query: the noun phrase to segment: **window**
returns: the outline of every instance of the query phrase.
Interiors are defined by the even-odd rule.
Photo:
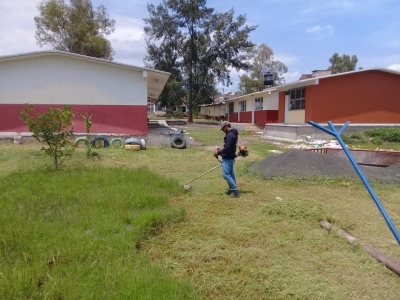
[[[234,111],[234,103],[229,103],[229,113],[233,113]]]
[[[305,88],[298,88],[300,89],[296,89],[290,90],[290,106],[289,110],[304,110],[305,108]]]
[[[255,110],[263,110],[263,97],[259,97],[261,98],[255,98]]]
[[[242,101],[239,102],[240,110],[241,112],[246,111],[246,100]]]

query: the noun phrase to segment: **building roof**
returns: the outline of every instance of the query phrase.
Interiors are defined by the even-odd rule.
[[[25,53],[5,56],[0,56],[0,63],[5,62],[28,58],[42,57],[47,56],[60,56],[69,57],[105,64],[111,65],[119,67],[126,68],[143,72],[143,77],[147,78],[147,93],[149,97],[156,98],[160,95],[171,73],[166,72],[142,67],[121,63],[116,62],[98,58],[91,57],[73,53],[61,51],[51,50],[46,51],[42,51]]]
[[[256,92],[248,94],[238,96],[234,97],[233,97],[229,99],[224,100],[224,102],[230,102],[238,99],[241,98],[255,96],[257,96],[266,92],[272,92],[277,90],[277,87],[271,87],[273,88],[268,88],[261,91]]]
[[[298,88],[311,85],[317,85],[319,84],[319,80],[323,80],[329,78],[340,76],[345,76],[357,73],[374,71],[378,71],[382,72],[391,73],[396,75],[400,75],[400,72],[389,69],[381,68],[371,68],[369,69],[365,69],[347,72],[335,74],[326,75],[326,76],[315,77],[298,81],[296,81],[284,84],[275,88],[279,91],[287,91],[291,89]]]

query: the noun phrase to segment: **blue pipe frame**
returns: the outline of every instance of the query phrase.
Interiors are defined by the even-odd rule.
[[[341,133],[345,130],[350,123],[349,121],[345,123],[341,129],[338,132],[330,120],[328,124],[331,130],[328,129],[312,121],[307,122],[317,128],[333,136],[337,139],[349,160],[356,171],[362,182],[375,203],[386,222],[391,231],[400,246],[400,235],[396,228],[379,199],[375,193],[367,179],[363,173],[361,169],[352,156],[349,150],[343,141],[341,137]]]

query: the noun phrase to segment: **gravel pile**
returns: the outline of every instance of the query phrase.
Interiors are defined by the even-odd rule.
[[[340,158],[311,151],[291,150],[282,154],[269,157],[259,162],[255,163],[250,167],[250,171],[261,174],[264,179],[269,179],[277,177],[293,177],[301,179],[306,179],[316,175],[328,177],[345,177],[358,178],[357,173],[347,158]],[[369,182],[377,182],[391,184],[400,184],[400,165],[394,165],[388,168],[365,166],[359,166]]]

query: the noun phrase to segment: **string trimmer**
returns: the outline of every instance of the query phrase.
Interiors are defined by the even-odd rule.
[[[217,160],[219,161],[219,165],[218,165],[207,171],[183,185],[183,188],[186,190],[190,189],[191,187],[190,183],[205,175],[214,170],[222,165],[222,162],[221,162],[218,157]],[[240,147],[239,145],[239,150],[237,154],[236,155],[238,156],[247,157],[249,153],[248,148],[242,145]]]
[[[183,186],[184,189],[187,190],[191,188],[191,187],[190,183],[203,176],[207,174],[217,168],[220,167],[222,162],[217,158],[220,163],[218,163],[220,164],[207,171],[195,178],[191,180],[185,184]]]

